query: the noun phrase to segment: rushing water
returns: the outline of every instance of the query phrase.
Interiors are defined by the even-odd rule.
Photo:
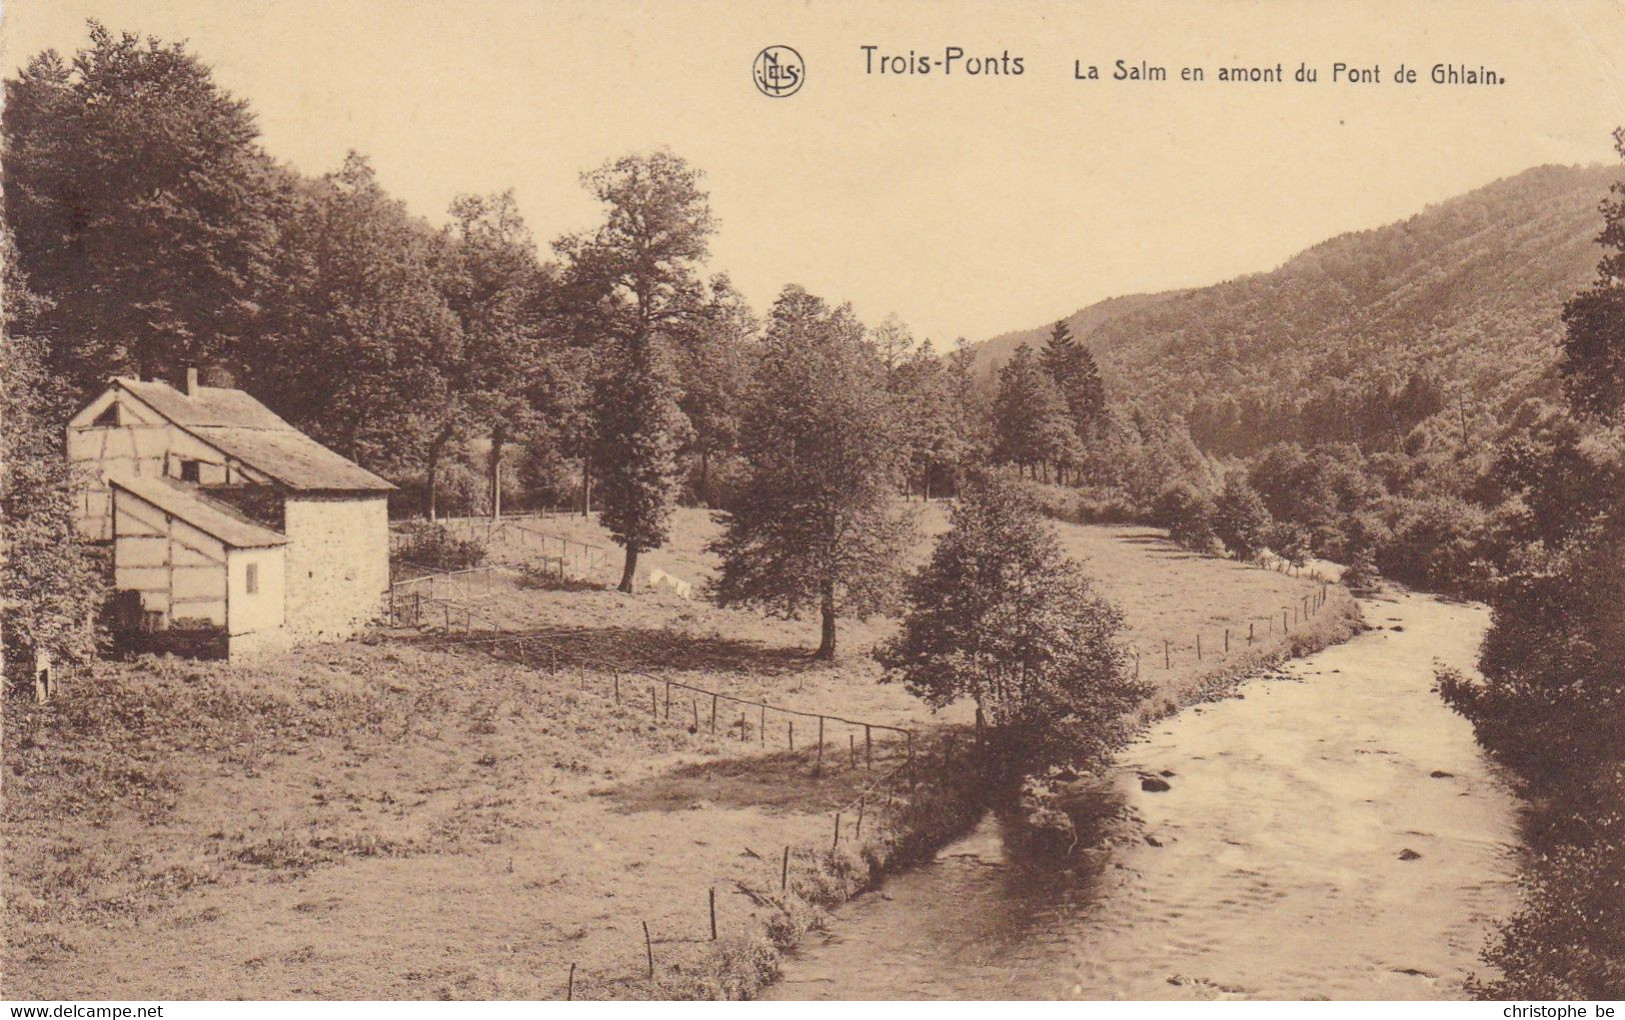
[[[1000,822],[991,816],[927,865],[901,875],[841,910],[827,943],[811,943],[786,962],[776,998],[1458,998],[1493,922],[1511,909],[1516,849],[1516,803],[1477,748],[1467,723],[1447,710],[1431,687],[1437,662],[1469,668],[1488,619],[1483,610],[1413,594],[1364,605],[1371,632],[1244,684],[1238,698],[1187,709],[1123,752],[1108,800],[1120,802],[1069,858],[1029,857],[1004,840]],[[1146,793],[1140,778],[1161,773],[1172,789]]]

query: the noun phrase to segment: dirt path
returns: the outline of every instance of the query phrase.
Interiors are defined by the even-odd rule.
[[[1051,861],[1025,859],[1005,847],[995,819],[943,852],[933,865],[901,877],[842,913],[831,942],[790,961],[774,994],[782,998],[1012,997],[1019,998],[1458,998],[1492,920],[1510,907],[1517,805],[1476,748],[1469,726],[1446,709],[1431,690],[1435,660],[1468,667],[1487,621],[1483,610],[1415,595],[1365,604],[1366,620],[1380,628],[1244,685],[1240,698],[1194,708],[1159,725],[1123,755],[1114,797],[1123,807],[1098,848],[1058,875]],[[1147,793],[1140,778],[1161,774],[1171,789]]]

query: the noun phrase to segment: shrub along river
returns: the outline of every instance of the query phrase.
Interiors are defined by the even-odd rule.
[[[1514,908],[1518,802],[1475,744],[1469,725],[1446,708],[1432,689],[1436,663],[1470,668],[1488,619],[1485,610],[1412,593],[1362,604],[1371,632],[1243,684],[1236,698],[1190,708],[1158,725],[1120,756],[1117,773],[1088,797],[1095,830],[1081,825],[1079,847],[1071,856],[1025,852],[993,814],[926,865],[902,874],[841,910],[826,943],[811,942],[785,962],[783,980],[768,991],[775,998],[1459,998],[1493,923]]]

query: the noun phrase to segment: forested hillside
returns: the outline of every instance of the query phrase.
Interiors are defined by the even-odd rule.
[[[1094,353],[1114,401],[1132,400],[1153,413],[1185,415],[1197,444],[1212,454],[1248,454],[1277,441],[1356,441],[1368,450],[1392,445],[1424,418],[1444,412],[1452,429],[1494,430],[1525,396],[1556,396],[1556,348],[1563,302],[1591,278],[1596,263],[1597,202],[1617,172],[1614,168],[1544,166],[1504,179],[1387,227],[1342,235],[1303,252],[1275,270],[1200,289],[1109,299],[1076,312],[1066,320],[1072,331]],[[989,339],[978,351],[977,374],[988,376],[1023,343],[1041,347],[1050,325]]]

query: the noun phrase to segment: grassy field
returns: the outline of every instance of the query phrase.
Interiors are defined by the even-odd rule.
[[[777,875],[784,847],[796,847],[794,870],[830,840],[831,813],[876,775],[848,758],[850,729],[831,725],[824,772],[816,776],[803,722],[792,753],[778,720],[710,733],[708,704],[678,696],[668,721],[660,684],[628,679],[618,707],[605,671],[554,673],[497,659],[479,646],[435,647],[436,634],[306,649],[247,666],[160,660],[104,665],[48,706],[8,702],[5,733],[6,996],[16,998],[562,998],[574,963],[579,997],[692,994],[718,966],[708,926],[711,889],[724,945],[746,945],[770,912],[740,888]],[[867,651],[894,626],[887,619],[842,623],[840,661],[815,664],[816,620],[778,621],[659,593],[500,587],[479,608],[507,629],[666,678],[789,707],[925,728],[963,720],[958,710],[936,718],[898,687],[882,684]],[[1158,685],[1153,712],[1203,696],[1207,678],[1284,647],[1278,615],[1314,589],[1311,581],[1181,552],[1147,529],[1059,526],[1068,548],[1122,607],[1146,677]],[[701,586],[715,566],[703,547],[717,527],[702,511],[681,512],[671,546],[644,561]],[[606,541],[592,522],[561,518],[547,527],[583,540]],[[921,525],[927,539],[946,526],[941,506],[927,507]],[[876,772],[899,763],[900,745],[880,743]],[[646,979],[645,921],[660,981]],[[1261,638],[1250,651],[1237,639],[1251,619]],[[1232,656],[1218,655],[1225,626],[1232,627]],[[1298,640],[1337,612],[1296,627]],[[1171,668],[1162,668],[1162,640],[1171,641]]]

